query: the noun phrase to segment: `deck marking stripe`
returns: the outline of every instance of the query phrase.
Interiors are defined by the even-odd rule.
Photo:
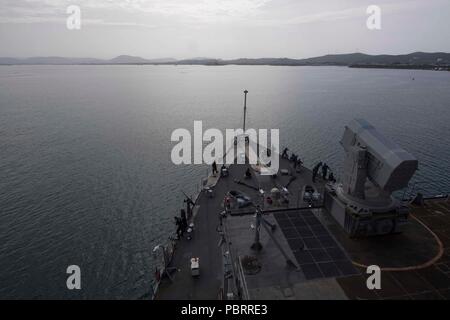
[[[432,234],[438,244],[439,249],[437,255],[430,260],[422,264],[414,266],[402,267],[395,268],[395,267],[380,268],[381,271],[407,271],[418,270],[426,268],[436,263],[442,256],[444,252],[443,245],[439,237],[426,225],[418,218],[412,214],[411,213],[412,218],[416,220],[418,222],[427,230]],[[367,269],[368,265],[361,264],[355,261],[352,261],[352,264],[358,267],[364,268]]]

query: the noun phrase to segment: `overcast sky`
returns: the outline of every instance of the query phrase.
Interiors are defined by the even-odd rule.
[[[450,0],[224,0],[0,0],[0,57],[56,56],[108,58],[123,54],[134,55],[150,58],[172,57],[177,58],[204,57],[228,58],[249,57],[280,57],[303,58],[333,53],[361,52],[375,54],[383,53],[398,54],[416,51],[450,51]],[[366,26],[366,8],[373,3],[382,9],[382,30],[368,30]],[[66,26],[68,5],[78,5],[81,9],[81,30],[68,30]]]

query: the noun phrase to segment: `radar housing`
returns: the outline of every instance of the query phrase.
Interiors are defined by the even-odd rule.
[[[416,158],[393,142],[382,135],[369,123],[363,119],[355,119],[346,127],[342,138],[340,142],[347,154],[351,153],[353,148],[365,148],[367,155],[367,162],[366,175],[369,180],[381,189],[387,192],[391,192],[405,188],[417,169],[418,165]]]
[[[419,166],[416,158],[380,133],[369,123],[363,119],[354,119],[345,128],[343,136],[340,142],[346,154],[344,164],[343,180],[339,183],[327,185],[327,192],[326,207],[341,225],[352,235],[365,235],[401,232],[401,226],[407,222],[408,209],[392,196],[393,192],[407,187],[410,180]]]

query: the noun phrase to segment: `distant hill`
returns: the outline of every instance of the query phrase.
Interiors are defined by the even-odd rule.
[[[107,60],[103,59],[85,58],[77,58],[55,57],[34,57],[22,59],[5,57],[4,58],[0,57],[0,65],[66,65],[89,64],[142,64],[173,63],[178,60],[171,58],[154,59],[150,60],[135,56],[123,55]]]
[[[450,69],[450,53],[442,53],[444,52],[432,53],[416,52],[411,54],[399,55],[371,55],[360,53],[329,55],[304,59],[278,58],[259,58],[255,59],[243,58],[230,60],[212,59],[190,59],[177,61],[176,64],[187,65],[261,65],[284,66],[338,66],[384,68],[402,68],[425,69],[431,69],[437,67],[443,67],[448,70]]]
[[[444,67],[444,69],[450,69],[450,53],[439,52],[435,53],[415,52],[414,53],[401,55],[371,55],[360,53],[343,54],[327,55],[305,59],[277,58],[258,58],[254,59],[244,58],[227,60],[210,58],[197,58],[178,60],[172,58],[154,59],[146,59],[136,56],[122,55],[109,60],[86,58],[43,57],[34,57],[25,59],[7,58],[0,58],[0,65],[25,64],[61,65],[80,64],[160,64],[183,65],[213,65],[217,66],[230,65],[263,65],[286,66],[323,66],[327,65],[338,66],[363,67],[412,68],[428,69],[438,67]]]
[[[108,60],[109,63],[116,64],[138,64],[147,63],[150,61],[148,60],[140,57],[134,56],[125,55],[121,55],[119,56],[114,58],[110,60]]]
[[[401,64],[414,65],[450,65],[450,53],[430,53],[416,52],[411,54],[401,55],[371,55],[360,53],[329,55],[304,59],[274,58],[250,59],[240,59],[225,61],[224,62],[228,64],[249,65],[324,65],[347,66],[362,64],[387,65]]]
[[[302,62],[310,64],[325,64],[344,65],[367,64],[398,64],[421,65],[427,65],[441,64],[450,65],[450,53],[442,53],[444,52],[432,53],[416,52],[411,54],[399,55],[370,55],[359,53],[335,55],[330,55],[302,60]]]

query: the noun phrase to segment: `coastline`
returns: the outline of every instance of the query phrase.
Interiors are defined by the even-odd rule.
[[[215,64],[211,63],[14,63],[8,64],[4,63],[0,63],[0,66],[150,66],[218,66],[256,66],[289,67],[342,67],[368,69],[389,69],[412,70],[444,71],[450,71],[450,65],[414,65],[392,64],[352,64],[348,65],[338,64],[290,64],[252,63],[245,64],[243,63],[219,63]]]

